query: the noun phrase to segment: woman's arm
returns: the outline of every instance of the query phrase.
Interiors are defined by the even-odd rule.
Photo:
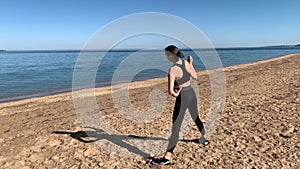
[[[191,77],[195,80],[196,80],[198,76],[197,77],[197,73],[193,66],[192,61],[193,63],[193,58],[190,56],[188,56],[188,62],[187,60],[188,65],[187,63],[188,66],[187,66],[189,70],[190,74],[191,72]]]
[[[168,90],[169,94],[175,97],[177,97],[179,94],[181,90],[181,88],[178,90],[174,91],[174,87],[175,77],[174,75],[173,77],[174,71],[171,67],[169,70],[168,79]]]

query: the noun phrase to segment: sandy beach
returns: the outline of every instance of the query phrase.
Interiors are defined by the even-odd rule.
[[[192,141],[199,136],[195,124],[192,129],[177,146],[170,166],[149,166],[147,158],[138,157],[134,158],[121,157],[111,153],[94,143],[92,138],[87,138],[75,111],[71,93],[67,93],[4,103],[0,103],[0,136],[0,168],[106,168],[296,168],[300,168],[300,54],[292,54],[258,62],[224,68],[226,78],[227,92],[225,109],[217,128],[210,137],[210,144],[207,148]],[[117,109],[114,105],[110,87],[96,88],[96,100],[108,123],[124,135],[133,135],[143,137],[151,137],[157,135],[162,131],[170,129],[173,106],[175,99],[167,95],[167,109],[163,110],[161,117],[154,122],[145,123],[135,123],[120,116]],[[136,109],[143,110],[149,108],[148,94],[154,89],[158,89],[167,94],[167,78],[162,78],[130,83],[130,100]],[[209,78],[206,72],[199,72],[197,81],[200,97],[199,108],[200,116],[204,123],[209,109],[211,91]],[[155,155],[160,158],[162,153]]]

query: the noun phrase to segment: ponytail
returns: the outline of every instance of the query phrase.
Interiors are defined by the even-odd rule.
[[[180,58],[183,58],[184,56],[184,55],[181,51],[177,50],[179,51],[175,54]]]

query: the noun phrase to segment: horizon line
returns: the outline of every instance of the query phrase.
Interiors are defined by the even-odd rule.
[[[0,52],[25,52],[44,51],[55,51],[60,52],[58,51],[65,52],[81,52],[79,51],[88,52],[94,52],[113,51],[137,51],[141,50],[148,51],[161,51],[165,50],[163,48],[161,49],[150,48],[146,49],[140,48],[119,48],[117,49],[84,49],[86,50],[80,49],[15,49],[11,50],[1,49]],[[181,48],[180,50],[184,51],[185,50],[211,50],[215,49],[218,50],[225,49],[223,50],[230,49],[242,49],[261,48],[291,48],[300,47],[300,44],[295,44],[297,45],[280,45],[264,46],[260,46],[242,47],[244,46],[238,47],[225,47],[207,48]]]

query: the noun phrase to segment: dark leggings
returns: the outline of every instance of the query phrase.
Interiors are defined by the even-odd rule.
[[[189,109],[190,114],[193,120],[196,124],[199,131],[200,131],[201,135],[205,135],[205,130],[203,124],[200,119],[198,113],[197,99],[194,91],[192,87],[191,86],[182,88],[180,95],[176,97],[176,101],[173,113],[172,128],[172,134],[170,138],[169,137],[169,142],[168,146],[167,151],[173,153],[173,151],[178,141],[179,133],[180,129],[186,110]]]

